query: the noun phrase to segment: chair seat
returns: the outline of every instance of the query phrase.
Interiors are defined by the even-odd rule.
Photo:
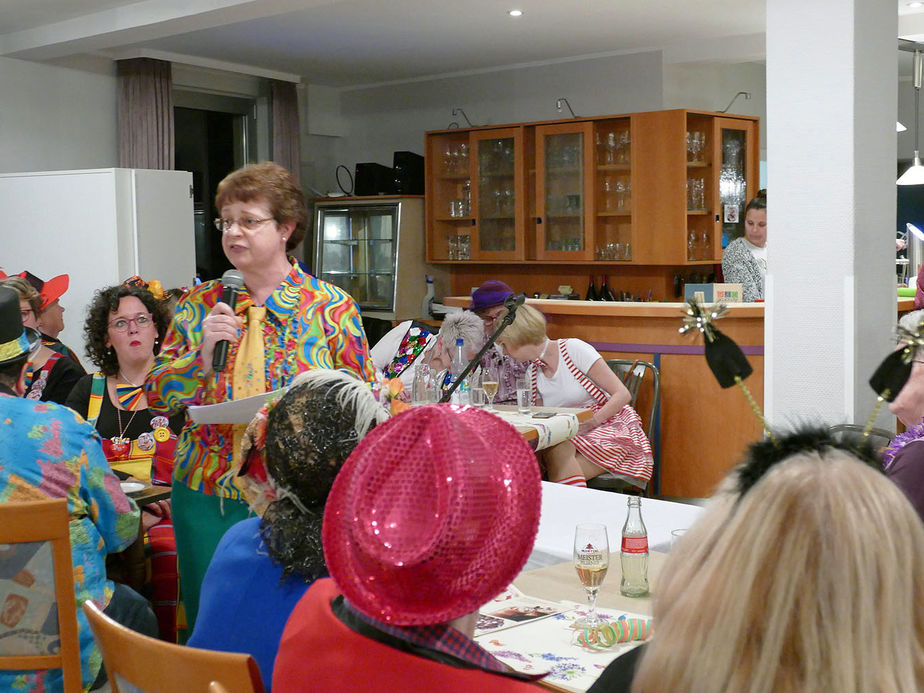
[[[615,473],[606,472],[587,480],[587,486],[592,489],[632,494],[641,494],[645,489],[646,485],[642,484],[636,479]]]

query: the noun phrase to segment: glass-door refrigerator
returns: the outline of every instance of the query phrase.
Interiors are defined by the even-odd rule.
[[[314,223],[315,231],[315,256],[314,271],[317,276],[346,290],[359,305],[363,316],[393,321],[425,318],[421,313],[426,287],[425,275],[433,272],[425,263],[424,208],[422,196],[408,197],[377,196],[366,198],[327,198],[315,201]]]

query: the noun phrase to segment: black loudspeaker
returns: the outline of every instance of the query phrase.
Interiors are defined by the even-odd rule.
[[[355,170],[353,195],[357,196],[388,195],[395,193],[394,173],[393,169],[377,163],[357,163]]]
[[[395,188],[396,194],[407,195],[421,195],[425,193],[424,156],[408,151],[395,151],[393,157]]]

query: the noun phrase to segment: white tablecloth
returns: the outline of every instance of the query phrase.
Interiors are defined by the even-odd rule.
[[[533,550],[525,569],[532,569],[572,560],[574,533],[575,525],[582,522],[599,522],[607,526],[611,551],[619,548],[622,529],[627,513],[627,495],[542,481],[542,504],[540,524]],[[669,551],[671,530],[689,528],[702,512],[703,508],[693,505],[646,498],[641,498],[642,516],[648,532],[650,550]]]

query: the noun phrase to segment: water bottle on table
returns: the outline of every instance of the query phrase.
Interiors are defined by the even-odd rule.
[[[649,552],[647,530],[641,515],[641,498],[631,495],[628,499],[628,514],[622,533],[621,558],[622,578],[620,586],[620,593],[625,596],[632,597],[643,597],[649,595],[648,568]]]
[[[451,357],[451,364],[450,368],[452,383],[456,382],[467,364],[469,360],[465,357],[464,350],[464,338],[457,338],[455,347]],[[467,378],[459,384],[458,388],[454,391],[450,400],[452,404],[463,405],[468,405],[470,402],[469,384]]]

